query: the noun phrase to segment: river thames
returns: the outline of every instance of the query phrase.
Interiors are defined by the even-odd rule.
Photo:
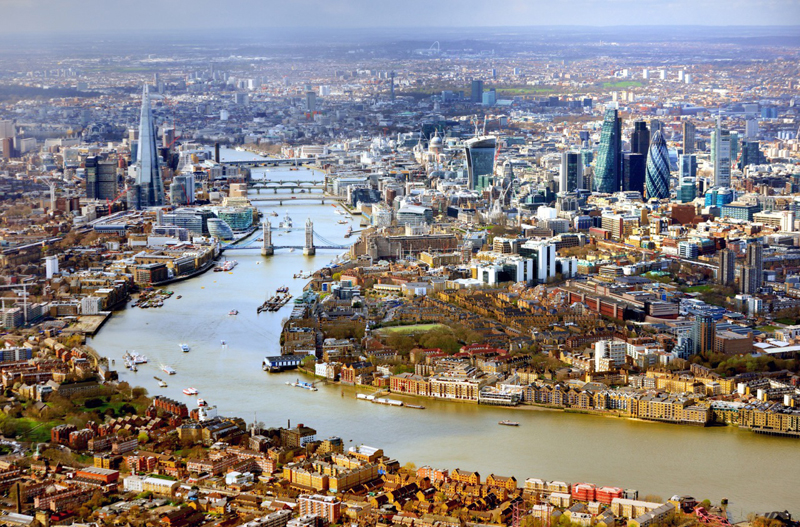
[[[260,370],[263,356],[279,354],[280,327],[291,311],[291,303],[276,313],[256,314],[256,308],[277,288],[286,285],[296,297],[307,281],[292,278],[295,273],[314,270],[328,263],[343,251],[319,250],[313,258],[285,249],[263,258],[258,250],[228,251],[225,257],[239,261],[232,273],[209,273],[168,287],[176,293],[159,309],[126,309],[116,312],[90,344],[102,355],[115,360],[121,380],[146,388],[151,395],[164,394],[194,407],[197,397],[183,396],[182,389],[192,386],[223,415],[239,416],[250,422],[256,419],[272,426],[303,423],[318,430],[318,437],[342,436],[346,445],[365,444],[381,448],[399,461],[450,469],[459,468],[516,477],[521,484],[527,477],[618,486],[668,498],[677,493],[715,502],[728,497],[734,519],[741,519],[748,513],[787,509],[794,514],[800,514],[800,444],[797,440],[763,436],[728,427],[701,428],[532,409],[507,409],[420,399],[426,410],[389,407],[356,400],[357,389],[321,384],[317,393],[285,385],[299,376],[296,372],[269,374]],[[259,203],[262,212],[276,211],[280,217],[271,218],[274,229],[287,212],[298,228],[310,217],[317,232],[335,243],[347,244],[345,218],[330,204],[288,201],[281,206]],[[134,373],[123,368],[121,358],[126,349],[147,355],[151,361]],[[308,170],[269,169],[265,177],[284,180],[310,179]],[[303,245],[303,232],[281,233],[273,230],[274,245]],[[159,369],[160,363],[173,367],[178,373],[169,377]],[[521,422],[519,427],[497,426],[502,418]],[[154,376],[167,380],[169,387],[161,390]],[[192,350],[185,354],[178,348],[184,341]],[[244,153],[228,151],[227,155],[241,160]],[[349,222],[355,231],[359,228],[357,218]],[[228,315],[233,308],[239,311],[238,317]]]

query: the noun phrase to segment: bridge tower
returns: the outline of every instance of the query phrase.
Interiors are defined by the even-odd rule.
[[[305,226],[305,242],[303,252],[305,256],[315,255],[316,250],[314,244],[313,221],[308,217]]]
[[[271,223],[267,217],[262,224],[262,237],[263,237],[261,253],[264,256],[274,255],[274,249],[273,244],[271,238]]]

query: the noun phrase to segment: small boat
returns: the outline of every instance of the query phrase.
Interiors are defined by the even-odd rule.
[[[222,346],[226,346],[226,342],[225,340],[221,340],[221,344]]]
[[[408,404],[403,405],[408,408],[417,409],[425,409],[425,406],[420,405]]]
[[[199,393],[198,390],[192,387],[182,390],[185,395],[196,395]]]
[[[181,299],[182,297],[182,295],[177,295],[176,299]]]
[[[506,426],[519,426],[519,423],[517,422],[506,420],[500,420],[498,424]]]
[[[340,220],[336,223],[341,224],[346,224],[349,223],[345,220]]]
[[[159,387],[164,388],[168,387],[167,383],[165,381],[161,380],[160,382],[159,380]]]
[[[229,312],[229,313],[230,316],[234,316],[239,314],[238,310],[234,309]]]
[[[197,401],[197,406],[199,407],[203,407],[207,406],[207,402],[204,399],[200,398]]]
[[[179,345],[181,350],[185,353],[190,351],[190,347],[186,343],[182,343]]]
[[[132,364],[130,370],[133,372],[137,372],[138,370],[136,364]]]
[[[162,365],[162,371],[163,371],[169,375],[175,375],[176,373],[176,371],[174,369],[167,365]]]

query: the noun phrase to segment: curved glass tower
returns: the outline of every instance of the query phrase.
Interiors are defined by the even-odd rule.
[[[669,186],[670,176],[670,170],[669,155],[666,142],[661,131],[656,131],[653,135],[647,157],[645,181],[647,197],[648,199],[653,198],[664,199],[669,198],[670,192]]]
[[[594,181],[594,191],[604,193],[613,193],[620,190],[621,154],[621,126],[616,109],[610,109],[606,111],[602,128],[600,145],[598,150]]]

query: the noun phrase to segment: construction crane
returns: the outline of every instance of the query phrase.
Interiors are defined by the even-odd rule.
[[[28,322],[28,294],[27,290],[28,284],[26,283],[22,283],[20,284],[8,285],[0,286],[0,289],[7,289],[22,288],[23,304],[23,308],[24,322],[26,326]],[[0,305],[5,310],[5,297],[0,297]],[[18,290],[14,292],[20,293]]]

